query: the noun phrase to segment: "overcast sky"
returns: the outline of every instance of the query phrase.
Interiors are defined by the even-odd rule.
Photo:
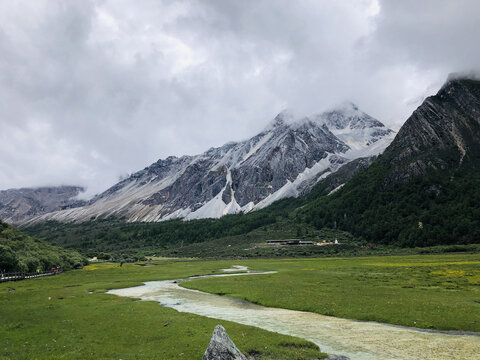
[[[242,0],[168,1],[148,0],[63,0],[0,0],[0,189],[67,184],[87,185],[90,194],[102,191],[116,182],[120,176],[142,169],[158,159],[173,155],[196,154],[229,141],[241,140],[256,134],[281,110],[290,107],[298,116],[316,113],[345,100],[352,100],[363,110],[391,127],[398,128],[425,97],[436,92],[450,72],[477,70],[480,64],[480,1],[446,0],[344,0],[340,1]]]

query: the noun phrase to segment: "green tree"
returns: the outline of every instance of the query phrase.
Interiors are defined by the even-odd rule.
[[[13,251],[9,246],[3,245],[0,244],[0,271],[14,271],[18,269],[19,263],[18,259]]]

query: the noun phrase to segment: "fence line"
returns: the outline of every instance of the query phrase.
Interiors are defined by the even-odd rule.
[[[10,281],[16,281],[40,277],[50,276],[54,275],[58,272],[56,271],[46,271],[48,272],[38,273],[27,273],[23,272],[1,273],[0,271],[0,283]]]

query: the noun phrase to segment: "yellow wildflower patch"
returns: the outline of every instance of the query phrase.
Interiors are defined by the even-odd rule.
[[[451,277],[461,277],[465,276],[465,271],[461,270],[445,269],[441,269],[443,270],[433,271],[432,270],[431,274],[446,276]]]
[[[427,266],[460,265],[480,265],[480,261],[459,261],[455,262],[436,262],[412,263],[414,262],[406,263],[367,263],[364,265],[370,266],[393,267],[410,267]]]

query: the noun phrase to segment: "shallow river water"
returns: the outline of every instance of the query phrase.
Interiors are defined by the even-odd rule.
[[[162,305],[176,310],[253,326],[278,333],[299,337],[316,343],[325,353],[348,356],[351,360],[376,359],[380,360],[395,359],[433,359],[437,360],[448,359],[480,359],[480,335],[452,334],[422,331],[422,330],[372,322],[364,322],[321,315],[313,313],[259,306],[245,301],[183,288],[178,283],[185,280],[149,281],[142,286],[123,289],[110,290],[107,294],[138,298],[148,301],[155,301]],[[241,274],[231,274],[211,275],[208,277],[223,276],[259,275],[264,273],[249,272]]]

